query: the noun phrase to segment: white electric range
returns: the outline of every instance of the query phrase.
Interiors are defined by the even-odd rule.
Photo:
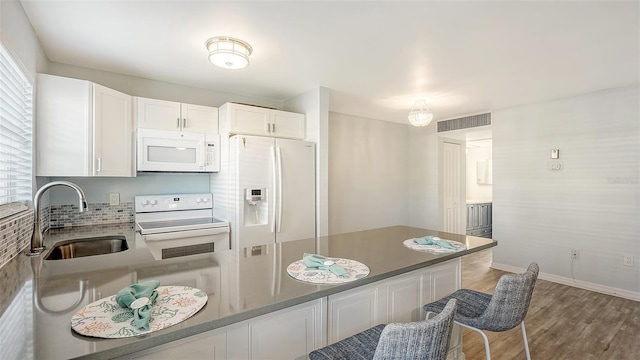
[[[213,198],[211,194],[185,194],[151,195],[135,196],[135,209],[136,239],[147,246],[156,259],[162,259],[230,249],[230,229],[229,222],[213,218]]]

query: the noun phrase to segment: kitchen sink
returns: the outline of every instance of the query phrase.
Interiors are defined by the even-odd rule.
[[[117,253],[128,249],[128,245],[124,236],[106,236],[102,237],[96,237],[76,239],[69,240],[56,243],[44,258],[46,260],[55,260],[70,259],[98,255]]]

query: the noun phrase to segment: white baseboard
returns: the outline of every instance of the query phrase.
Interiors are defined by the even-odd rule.
[[[636,301],[640,301],[640,293],[593,283],[582,281],[572,280],[574,279],[540,272],[538,278],[544,280],[592,291]],[[490,267],[494,269],[515,273],[522,273],[526,271],[526,269],[493,262]]]

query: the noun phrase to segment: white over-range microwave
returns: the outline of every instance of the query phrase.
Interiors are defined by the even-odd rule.
[[[137,133],[137,171],[144,172],[218,172],[220,168],[220,139],[218,135],[177,131],[172,131],[138,128]]]

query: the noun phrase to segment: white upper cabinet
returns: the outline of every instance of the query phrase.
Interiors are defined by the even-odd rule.
[[[218,108],[198,105],[180,103],[176,102],[155,99],[136,97],[135,100],[137,127],[140,128],[166,130],[181,131],[199,133],[218,134]]]
[[[37,80],[36,127],[36,176],[97,176],[130,177],[135,176],[133,157],[133,138],[132,97],[128,95],[88,81],[43,74],[38,74]]]
[[[233,134],[240,134],[277,137],[284,138],[301,139],[305,139],[305,114],[300,114],[247,105],[231,103],[227,103],[220,107],[220,133]]]

